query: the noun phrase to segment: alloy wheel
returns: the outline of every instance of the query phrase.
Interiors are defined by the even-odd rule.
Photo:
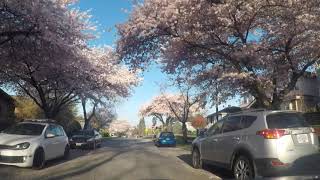
[[[240,157],[236,162],[236,163],[234,167],[234,173],[235,179],[240,180],[248,180],[253,179],[253,170],[251,165],[248,159],[244,157]]]

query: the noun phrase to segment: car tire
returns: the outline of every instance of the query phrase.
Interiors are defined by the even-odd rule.
[[[203,167],[203,163],[201,157],[201,155],[198,149],[196,148],[194,148],[192,152],[192,164],[195,169],[202,169]]]
[[[41,148],[40,148],[36,150],[34,155],[33,164],[32,168],[38,170],[43,169],[45,166],[45,153],[43,149]]]
[[[66,160],[68,160],[70,155],[70,147],[68,144],[65,148],[63,158]]]
[[[254,179],[254,168],[250,160],[250,159],[245,156],[239,156],[235,161],[235,162],[232,169],[234,177],[237,180],[250,180]]]

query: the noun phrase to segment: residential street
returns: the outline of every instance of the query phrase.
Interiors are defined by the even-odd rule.
[[[68,161],[56,160],[48,162],[46,168],[39,171],[26,168],[21,168],[5,166],[0,166],[0,174],[1,180],[25,180],[29,179],[36,180],[60,180],[64,179],[87,180],[99,180],[110,179],[114,180],[155,179],[172,179],[195,180],[220,179],[212,173],[204,170],[197,170],[190,167],[190,156],[188,151],[181,150],[177,148],[156,148],[150,140],[134,139],[116,139],[109,139],[105,140],[102,147],[94,151],[82,150],[72,150],[70,159]],[[223,171],[217,174],[219,174],[226,177]]]

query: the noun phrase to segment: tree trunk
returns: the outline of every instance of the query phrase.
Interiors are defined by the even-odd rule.
[[[172,129],[172,118],[171,117],[167,117],[166,119],[165,126],[166,131],[170,131],[171,133]]]
[[[174,119],[170,118],[169,123],[169,131],[172,132],[173,132],[173,120]]]
[[[54,119],[55,118],[57,114],[53,112],[54,111],[50,108],[42,108],[43,112],[44,112],[45,118],[50,119]]]
[[[218,103],[216,103],[216,104],[216,121],[217,123],[219,119],[218,115],[219,117],[218,110],[219,112]]]
[[[188,143],[187,129],[186,122],[182,122],[182,129],[183,139],[184,143]]]
[[[83,128],[84,130],[89,129],[89,120],[87,116],[86,107],[86,100],[83,98],[81,98],[81,102],[83,111],[84,121],[84,127]]]
[[[87,114],[86,104],[87,100],[86,98],[81,98],[81,102],[83,110],[84,119],[85,123],[84,121],[84,125],[83,129],[88,129],[92,128],[90,126],[90,122],[93,117],[94,117],[97,105],[98,105],[97,102],[94,103],[92,111],[90,115]]]
[[[273,101],[271,103],[266,100],[262,100],[264,99],[260,97],[255,97],[255,106],[252,108],[262,108],[270,110],[279,110],[281,109],[281,105],[283,101],[282,99],[278,98],[273,99]]]
[[[281,105],[283,101],[282,99],[278,98],[277,98],[273,100],[271,105],[270,109],[275,110],[280,110],[281,109]]]

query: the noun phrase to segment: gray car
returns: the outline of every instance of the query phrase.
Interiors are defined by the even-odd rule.
[[[263,176],[273,176],[290,175],[291,172],[296,172],[303,169],[296,164],[303,164],[303,166],[313,166],[312,161],[319,160],[319,140],[313,129],[305,121],[303,117],[300,113],[292,111],[278,111],[256,110],[249,110],[229,115],[216,123],[203,135],[195,139],[192,145],[192,158],[194,168],[201,168],[205,163],[227,168],[233,172],[235,179],[252,179]],[[316,166],[319,162],[315,162]],[[311,164],[308,164],[309,160]]]

